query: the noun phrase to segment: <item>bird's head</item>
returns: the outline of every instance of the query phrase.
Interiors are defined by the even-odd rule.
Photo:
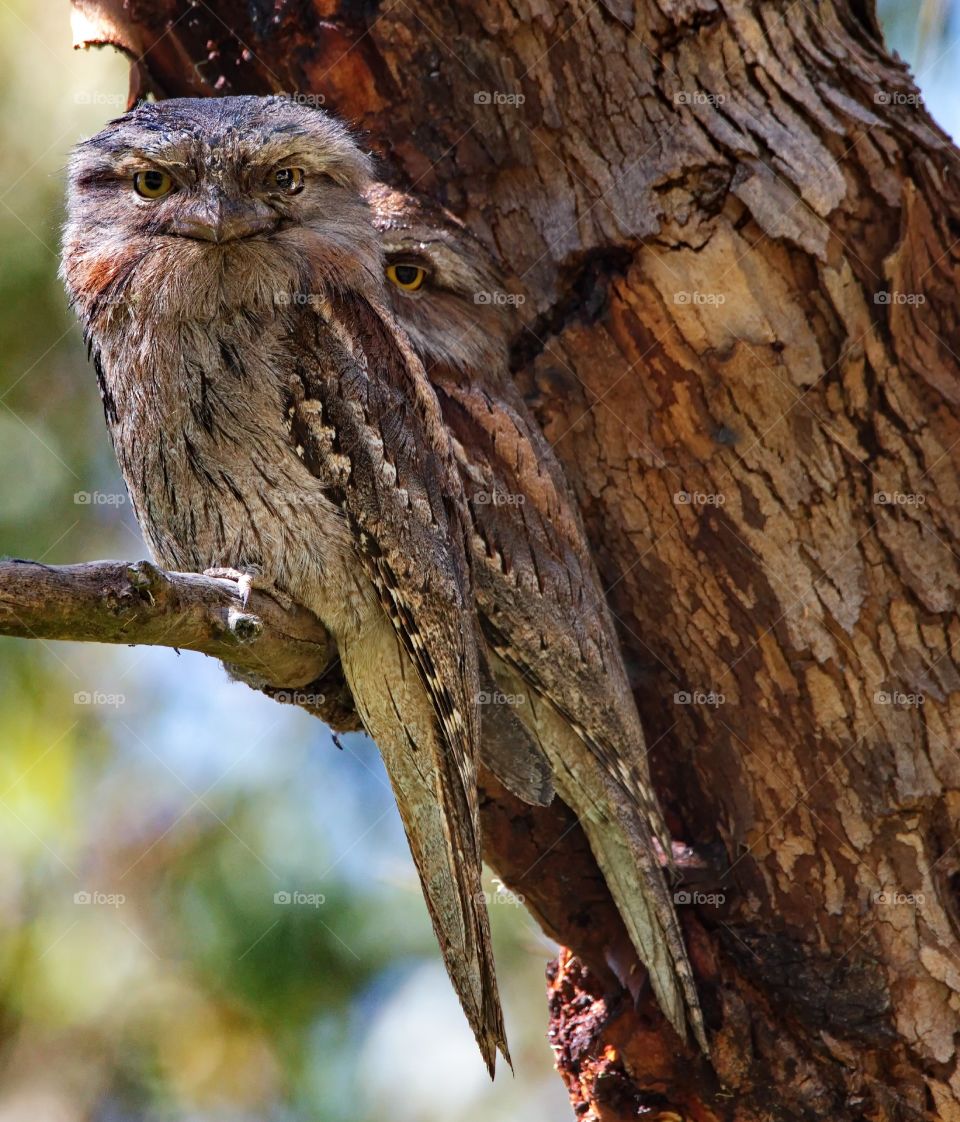
[[[360,290],[381,284],[380,248],[362,193],[369,180],[370,164],[344,125],[330,115],[284,97],[241,97],[178,99],[140,105],[76,147],[71,157],[62,269],[69,293],[84,314],[107,311],[200,320],[295,299],[317,286]]]
[[[506,291],[500,272],[487,249],[451,213],[427,201],[380,184],[369,185],[365,194],[383,242],[385,276],[394,312],[410,338],[430,377],[436,377],[444,371],[481,371],[486,378],[493,378],[506,369],[506,349],[513,325],[512,307],[515,297]]]

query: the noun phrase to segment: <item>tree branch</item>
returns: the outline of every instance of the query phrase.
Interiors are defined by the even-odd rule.
[[[162,646],[196,651],[225,661],[242,679],[273,687],[267,692],[302,689],[320,680],[336,657],[335,647],[325,628],[310,612],[298,607],[285,608],[267,595],[254,589],[245,605],[234,581],[188,573],[163,571],[147,561],[132,563],[108,561],[52,567],[25,560],[0,561],[0,634],[25,638]],[[316,712],[320,707],[315,696],[305,694],[301,706]]]

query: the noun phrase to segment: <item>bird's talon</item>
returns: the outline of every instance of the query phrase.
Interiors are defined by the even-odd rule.
[[[255,585],[255,578],[253,574],[228,567],[216,567],[204,570],[203,575],[208,577],[231,580],[237,584],[242,606],[246,608],[251,594]]]

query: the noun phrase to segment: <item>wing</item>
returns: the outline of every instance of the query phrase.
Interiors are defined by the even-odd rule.
[[[473,534],[475,593],[485,637],[498,656],[511,663],[574,726],[609,771],[638,799],[648,803],[649,782],[644,740],[616,636],[580,517],[558,462],[513,383],[486,387],[444,379],[437,392],[461,467]],[[651,822],[659,827],[660,811],[651,805]]]
[[[701,1047],[708,1050],[695,984],[669,892],[650,838],[655,833],[668,860],[672,845],[650,781],[642,729],[623,666],[616,635],[574,501],[554,455],[512,383],[482,385],[448,378],[439,380],[438,395],[461,467],[474,535],[472,543],[478,610],[499,679],[514,693],[531,687],[530,703],[521,712],[553,765],[556,790],[577,814],[659,1000],[672,1025],[684,1036],[687,1013]]]
[[[480,843],[476,782],[479,736],[477,643],[468,567],[462,488],[434,394],[417,359],[393,328],[390,314],[355,294],[342,294],[303,309],[292,320],[292,348],[298,359],[289,408],[292,432],[305,464],[324,484],[350,524],[358,558],[373,585],[397,641],[411,663],[430,702],[433,719],[425,729],[399,663],[391,680],[376,682],[377,666],[364,668],[373,678],[369,692],[390,693],[396,713],[384,713],[381,697],[357,697],[358,706],[387,763],[446,964],[491,1070],[496,1047],[508,1058],[480,878]],[[385,661],[381,673],[394,664],[389,646],[374,647]],[[360,675],[355,673],[350,684],[356,694]],[[432,814],[421,804],[432,798]],[[361,666],[359,656],[344,664]]]
[[[551,765],[548,758],[521,719],[516,715],[515,708],[526,699],[521,697],[516,699],[504,694],[489,664],[490,654],[484,648],[481,652],[480,691],[482,706],[481,737],[481,761],[505,788],[522,801],[535,806],[549,806],[554,796]]]

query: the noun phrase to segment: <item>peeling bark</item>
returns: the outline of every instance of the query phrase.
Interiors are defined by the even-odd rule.
[[[575,484],[632,666],[659,787],[677,837],[725,849],[730,866],[721,884],[681,910],[712,1031],[713,1071],[679,1046],[643,994],[637,1005],[603,977],[604,925],[613,922],[582,845],[558,871],[544,855],[536,888],[570,931],[570,899],[583,900],[580,949],[593,971],[563,955],[551,979],[551,1025],[559,1063],[580,1118],[621,1119],[656,1110],[693,1119],[960,1119],[957,813],[960,808],[957,540],[960,376],[957,288],[960,207],[957,152],[928,117],[905,70],[885,52],[869,1],[778,4],[749,0],[484,1],[437,6],[326,0],[310,4],[73,1],[88,16],[87,38],[120,44],[136,59],[134,88],[168,94],[284,91],[315,96],[368,131],[389,175],[452,206],[499,254],[528,292],[514,353],[517,377]],[[549,829],[490,785],[484,819],[490,860],[520,875],[519,844],[539,846]]]

